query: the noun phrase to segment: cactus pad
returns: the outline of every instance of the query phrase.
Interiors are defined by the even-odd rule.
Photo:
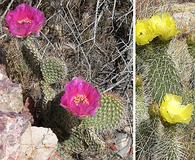
[[[77,153],[81,153],[85,151],[87,151],[93,153],[102,151],[105,146],[104,142],[95,134],[93,130],[89,129],[85,129],[80,127],[77,127],[73,129],[69,139],[65,141],[64,142],[63,144],[65,148],[66,149],[72,152]]]
[[[83,128],[93,128],[98,132],[100,132],[106,130],[111,130],[117,127],[124,118],[125,108],[125,106],[120,98],[115,95],[111,94],[106,94],[102,96],[101,103],[102,106],[101,107],[98,111],[96,116],[91,118],[84,119],[81,124],[85,127]]]
[[[169,93],[179,95],[181,94],[181,91],[182,87],[180,83],[180,79],[174,66],[174,63],[169,56],[163,53],[157,54],[158,53],[154,54],[153,54],[152,58],[147,60],[146,61],[147,64],[145,70],[144,76],[145,80],[144,83],[144,88],[148,94],[147,95],[151,96],[153,102],[154,99],[157,103],[161,103],[162,99],[166,93]]]
[[[54,57],[51,57],[47,58],[45,61],[44,60],[41,68],[42,72],[43,78],[46,83],[51,84],[61,81],[67,74],[67,69],[65,63],[59,59]]]
[[[78,154],[84,152],[87,147],[87,145],[84,140],[85,135],[83,133],[84,130],[82,129],[74,128],[72,133],[69,138],[69,139],[63,142],[64,148],[70,151]]]
[[[56,92],[52,87],[51,89],[51,85],[50,87],[47,83],[43,83],[42,88],[44,96],[44,102],[47,103],[48,101],[52,101],[55,97],[56,96]]]
[[[187,160],[186,148],[184,144],[181,141],[182,137],[177,136],[173,137],[169,137],[170,134],[174,134],[172,133],[166,133],[162,139],[158,141],[156,145],[152,148],[152,159],[160,160],[164,159],[173,160],[177,160],[181,159],[183,160]]]

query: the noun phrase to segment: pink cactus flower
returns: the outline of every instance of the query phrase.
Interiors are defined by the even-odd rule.
[[[46,20],[46,19],[43,12],[42,12],[36,8],[35,8],[23,3],[16,7],[16,9],[12,11],[8,12],[8,13],[6,16],[6,22],[9,28],[9,30],[12,34],[14,36],[20,38],[24,38],[32,34],[34,34],[37,36],[39,36],[40,31],[45,24]]]
[[[74,78],[73,80],[66,85],[66,89],[64,94],[61,99],[61,106],[69,111],[75,116],[79,117],[79,118],[95,116],[97,111],[100,107],[100,101],[101,97],[100,94],[96,88],[92,85],[84,80],[80,78]]]

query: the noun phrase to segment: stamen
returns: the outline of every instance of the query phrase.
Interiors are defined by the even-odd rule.
[[[74,97],[74,102],[76,105],[83,104],[89,104],[89,102],[86,96],[84,95],[78,95]]]
[[[20,20],[17,22],[20,24],[29,24],[33,22],[28,18]]]

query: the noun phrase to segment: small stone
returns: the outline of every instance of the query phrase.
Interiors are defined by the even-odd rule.
[[[13,83],[11,81],[7,76],[5,71],[5,67],[2,65],[0,65],[0,111],[5,112],[17,112],[17,113],[21,112],[23,107],[23,103],[22,90],[21,85]]]
[[[116,140],[115,138],[116,143],[116,147],[117,149],[116,153],[121,157],[123,158],[130,157],[130,151],[132,144],[132,140],[130,136],[128,134],[124,133],[117,133],[116,136]]]
[[[57,144],[58,140],[56,136],[52,131],[51,129],[47,128],[40,127],[36,127],[32,126],[34,127],[29,127],[22,136],[21,139],[21,147],[20,149],[22,153],[21,152],[21,157],[25,160],[33,159],[34,160],[48,160],[51,155],[55,152],[57,148]]]
[[[23,114],[19,114],[12,112],[13,113],[3,112],[0,111],[0,158],[1,160],[16,159],[18,158],[20,152],[19,150],[20,144],[20,140],[21,136],[24,132],[30,123],[29,124],[29,119],[30,119],[27,115]]]

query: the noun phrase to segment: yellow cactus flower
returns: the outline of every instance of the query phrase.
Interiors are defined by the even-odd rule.
[[[164,13],[160,15],[155,15],[151,17],[149,21],[150,21],[150,24],[156,34],[160,36],[158,37],[161,38],[163,40],[169,40],[171,39],[179,33],[179,31],[176,26],[176,23],[173,17],[168,13]]]
[[[145,19],[143,20],[138,20],[136,26],[136,43],[139,45],[144,45],[150,43],[156,36],[153,31],[150,25],[149,20]]]
[[[193,105],[191,104],[186,105],[182,105],[182,97],[175,95],[170,94],[166,94],[163,101],[160,106],[160,114],[164,121],[165,121],[171,124],[181,123],[184,124],[189,124],[192,119],[193,109]]]

